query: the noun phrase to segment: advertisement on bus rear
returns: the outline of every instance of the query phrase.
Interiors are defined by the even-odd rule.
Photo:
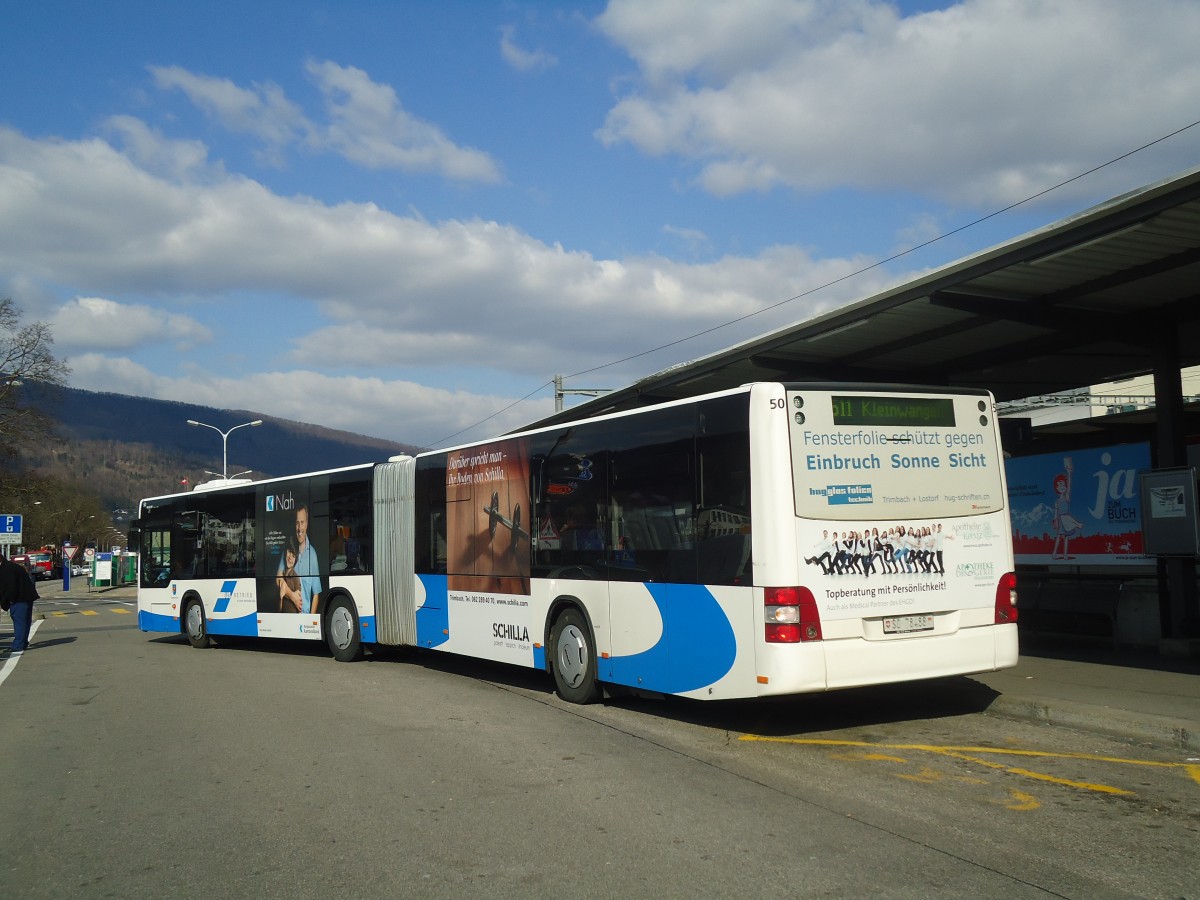
[[[994,606],[997,580],[1006,572],[1002,564],[1007,558],[1007,541],[1002,517],[991,516],[903,522],[864,522],[848,527],[843,522],[801,523],[801,554],[805,584],[812,590],[824,617],[836,619]]]
[[[839,520],[850,524],[864,519],[905,523],[905,529],[927,527],[930,519],[1002,511],[1006,503],[1003,487],[1004,472],[990,400],[978,395],[953,396],[840,394],[795,392],[788,392],[791,417],[791,451],[797,515],[805,518]]]
[[[935,628],[934,612],[994,607],[997,583],[1010,564],[1004,472],[990,396],[974,394],[799,391],[788,391],[792,464],[800,551],[805,581],[816,597],[823,616],[832,619],[888,617],[884,624],[908,632]]]

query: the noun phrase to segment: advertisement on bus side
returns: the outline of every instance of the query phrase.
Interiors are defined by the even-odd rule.
[[[534,642],[541,642],[540,624],[535,630],[529,605],[532,549],[529,450],[526,439],[506,439],[448,453],[446,465],[446,496],[447,594],[445,598],[427,598],[427,603],[445,602],[450,639],[442,648],[485,658],[530,665]]]
[[[314,515],[316,505],[325,506],[324,485],[314,479],[298,479],[293,482],[274,483],[260,492],[259,554],[262,561],[257,582],[259,635],[316,638],[320,636],[321,599],[328,584],[329,568],[329,524],[327,515]]]

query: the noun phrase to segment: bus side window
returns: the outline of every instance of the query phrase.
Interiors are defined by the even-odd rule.
[[[421,574],[447,574],[447,548],[445,515],[446,497],[446,472],[445,455],[419,460],[415,477],[417,497],[422,499],[414,509],[415,541],[415,571]]]
[[[647,432],[642,424],[632,421],[614,423],[614,450],[611,472],[611,514],[614,538],[607,560],[610,579],[661,582],[696,583],[696,577],[694,445],[695,415],[689,407],[679,407],[657,418],[653,432]]]
[[[699,582],[709,584],[751,584],[750,460],[748,426],[748,401],[744,394],[707,401],[700,406],[697,442],[699,500],[696,518],[696,529],[699,552]]]
[[[532,450],[531,477],[534,489],[536,515],[531,523],[534,533],[534,576],[582,579],[602,579],[605,554],[611,539],[608,533],[608,473],[607,426],[601,422],[583,426],[573,426],[539,436]]]

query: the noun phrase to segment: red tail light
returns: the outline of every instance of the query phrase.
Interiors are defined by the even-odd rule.
[[[1015,574],[1010,572],[1002,576],[997,584],[995,603],[995,624],[1003,624],[1016,623],[1018,619],[1017,598],[1017,582]]]
[[[815,598],[811,591],[804,587],[765,588],[765,640],[769,643],[794,643],[822,640],[821,624]]]

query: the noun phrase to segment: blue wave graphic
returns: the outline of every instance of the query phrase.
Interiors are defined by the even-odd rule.
[[[601,660],[600,673],[601,680],[667,693],[680,693],[699,689],[717,682],[732,669],[737,653],[736,639],[731,623],[709,590],[701,585],[645,584],[645,588],[655,602],[663,623],[663,633],[655,645],[642,653]]]
[[[448,596],[447,575],[421,575],[418,576],[424,587],[426,596],[425,603],[416,612],[417,645],[423,647],[435,647],[449,641],[448,604]]]

